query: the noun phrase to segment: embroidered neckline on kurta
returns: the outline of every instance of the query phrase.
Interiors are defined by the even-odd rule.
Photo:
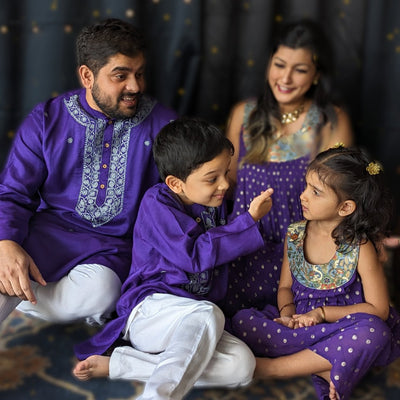
[[[153,99],[147,96],[141,96],[138,111],[135,116],[129,119],[115,121],[113,125],[109,166],[106,188],[106,193],[102,204],[96,204],[99,193],[99,183],[102,164],[104,135],[107,125],[107,118],[95,118],[87,113],[80,104],[78,95],[73,95],[69,99],[65,99],[64,102],[69,113],[80,125],[86,127],[85,136],[85,143],[83,155],[82,181],[78,199],[75,209],[80,216],[90,222],[94,228],[110,221],[122,211],[124,198],[128,151],[132,128],[140,124],[150,114],[156,103]]]

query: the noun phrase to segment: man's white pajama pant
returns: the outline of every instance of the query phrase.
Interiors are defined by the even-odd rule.
[[[30,282],[38,303],[34,305],[27,301],[22,301],[18,298],[0,294],[0,324],[16,307],[21,311],[35,317],[48,321],[62,323],[85,320],[89,323],[102,324],[115,308],[116,303],[120,296],[121,282],[116,273],[109,268],[98,264],[81,264],[72,269],[69,273],[58,281],[49,283],[44,287],[35,282]]]
[[[138,380],[146,382],[143,394],[138,400],[173,399],[180,399],[193,387],[235,387],[248,384],[252,379],[255,366],[255,358],[246,344],[224,331],[224,317],[222,311],[215,305],[206,301],[199,301],[167,294],[156,294],[149,296],[132,311],[125,328],[125,339],[130,341],[133,347],[128,346],[118,347],[111,354],[109,370],[110,379]]]

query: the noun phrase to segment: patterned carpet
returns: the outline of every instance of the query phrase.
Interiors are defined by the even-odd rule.
[[[94,333],[94,329],[83,324],[55,325],[28,318],[15,310],[3,324],[0,330],[0,400],[28,400],[32,399],[43,400],[135,400],[142,391],[142,383],[101,379],[83,382],[74,379],[70,372],[74,363],[72,345]],[[284,381],[271,381],[255,382],[246,388],[233,390],[193,390],[187,395],[186,400],[243,400],[247,399],[262,400],[316,400],[314,390],[308,378],[301,378]],[[371,371],[363,380],[352,396],[352,400],[400,400],[400,359],[387,368]]]

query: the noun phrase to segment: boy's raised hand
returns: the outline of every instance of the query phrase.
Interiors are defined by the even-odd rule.
[[[256,222],[269,212],[272,206],[272,200],[271,196],[273,193],[273,188],[269,188],[258,196],[254,198],[250,204],[248,211],[252,217]]]

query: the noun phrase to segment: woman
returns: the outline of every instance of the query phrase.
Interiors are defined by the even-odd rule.
[[[273,48],[266,72],[266,89],[259,99],[243,101],[233,108],[227,127],[227,137],[234,143],[235,151],[230,168],[230,178],[236,186],[233,198],[233,215],[239,214],[246,210],[252,198],[270,186],[274,189],[272,210],[260,221],[266,246],[262,250],[237,260],[231,265],[229,289],[224,310],[228,317],[240,309],[275,304],[282,261],[284,238],[289,224],[302,218],[299,197],[304,188],[305,171],[310,160],[321,150],[340,142],[351,146],[353,138],[349,117],[343,109],[333,104],[332,95],[332,63],[329,44],[316,24],[309,20],[287,25],[282,31]]]

